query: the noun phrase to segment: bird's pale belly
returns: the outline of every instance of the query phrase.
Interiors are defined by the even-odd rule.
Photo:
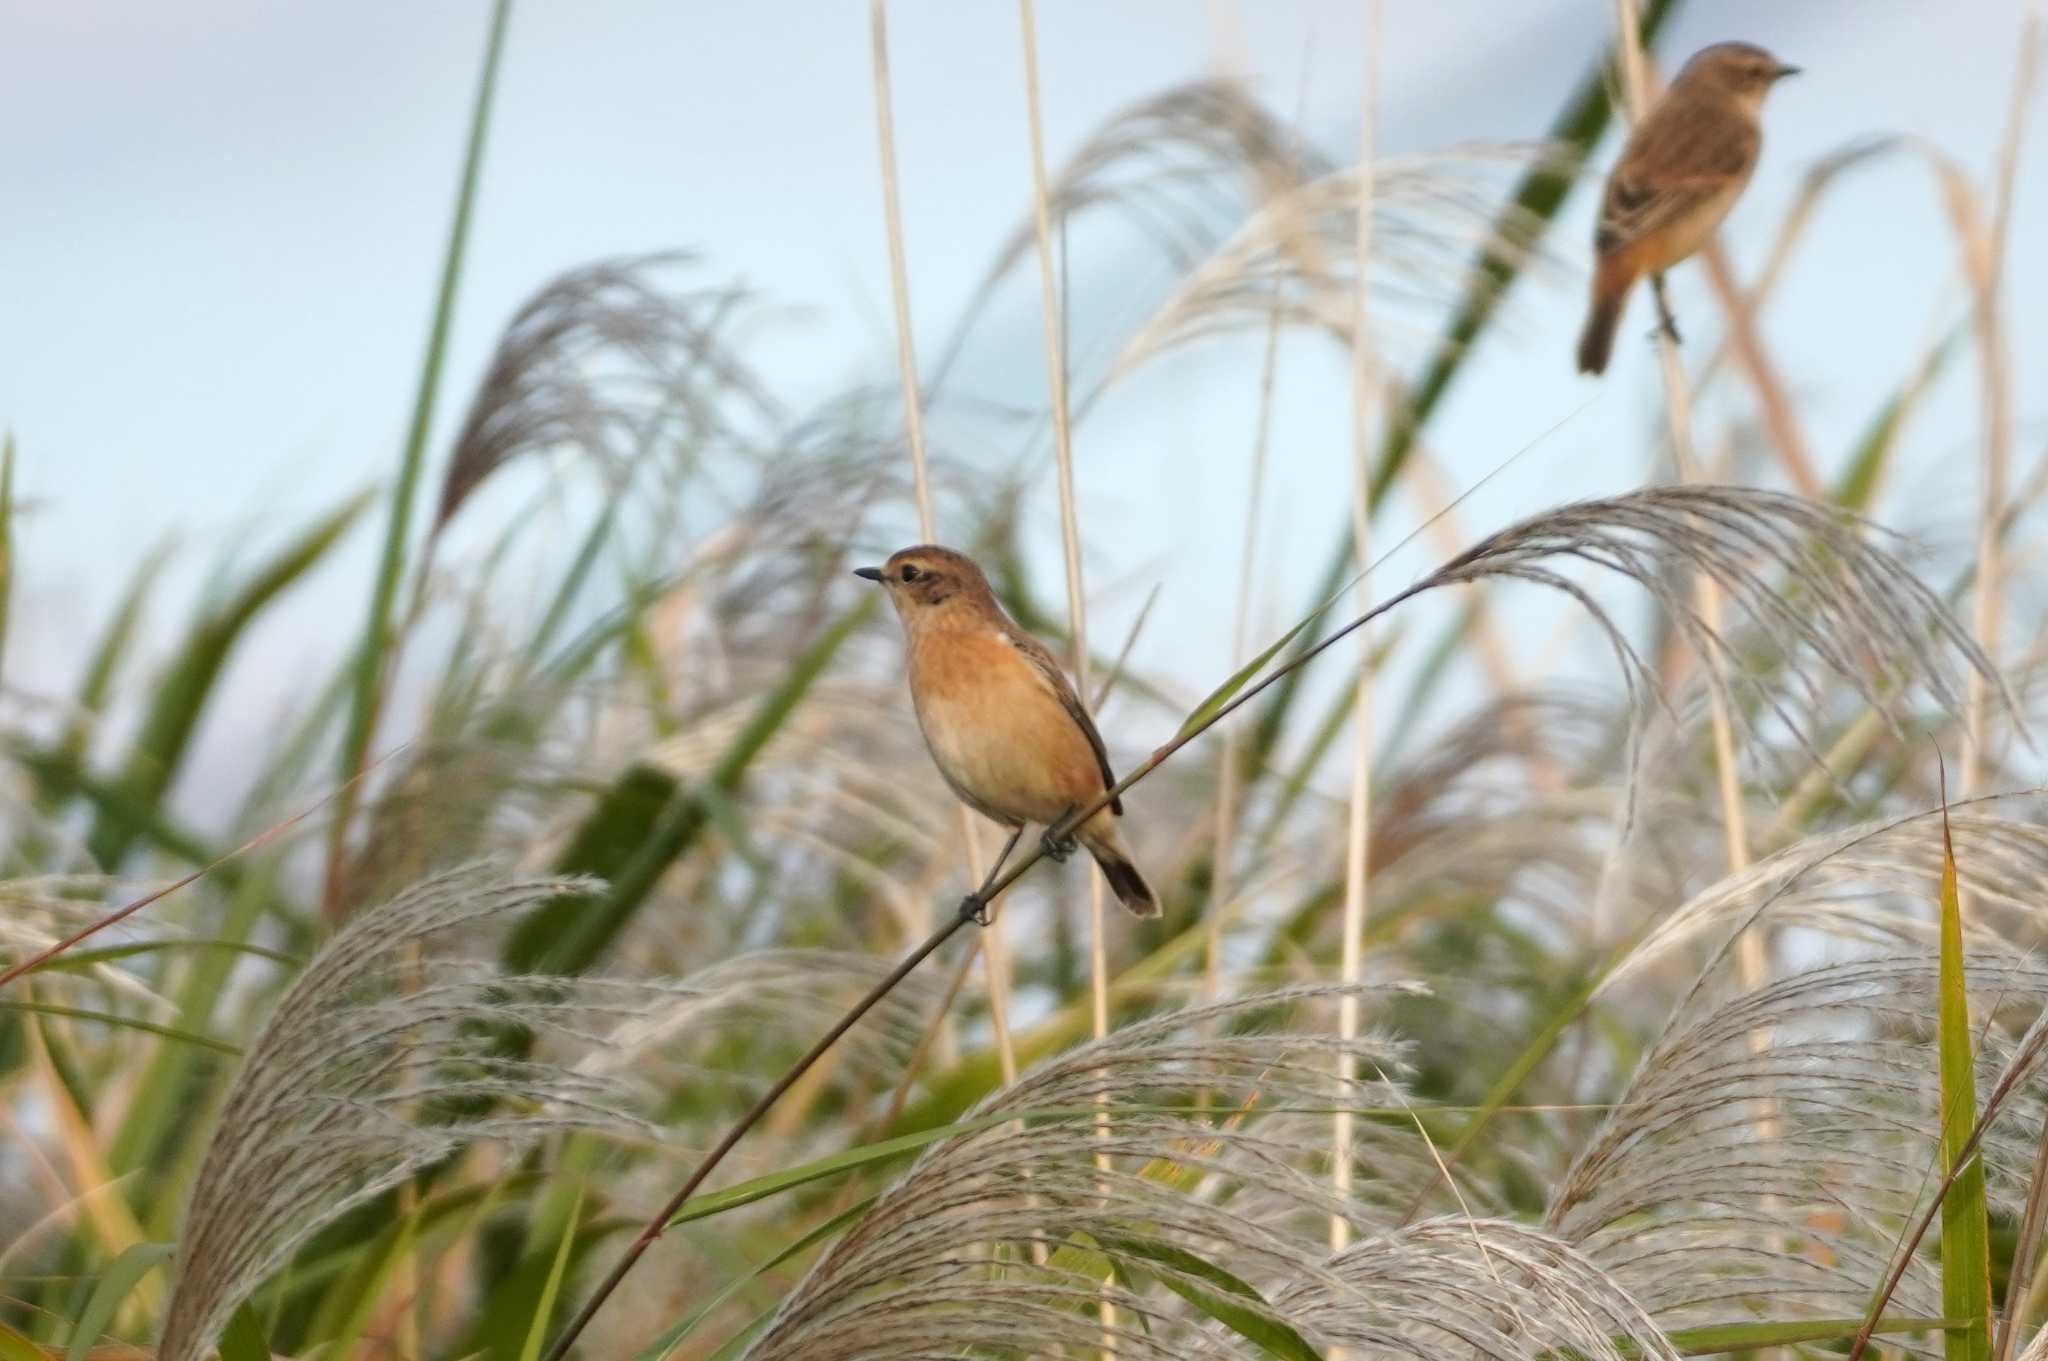
[[[1102,786],[1091,749],[1065,713],[1051,697],[1027,692],[1004,704],[985,694],[968,703],[941,697],[928,698],[918,706],[919,722],[936,765],[956,794],[986,816],[1003,823],[1049,823],[1101,791]]]

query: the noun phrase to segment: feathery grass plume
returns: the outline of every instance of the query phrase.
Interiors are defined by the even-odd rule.
[[[1357,1129],[1359,1164],[1376,1172],[1348,1201],[1331,1196],[1321,1167],[1328,1155],[1326,1116],[1282,1113],[1289,1107],[1325,1110],[1333,1099],[1378,1111],[1400,1110],[1401,1044],[1375,1030],[1343,1042],[1320,1027],[1288,1028],[1344,994],[1369,1004],[1405,988],[1307,987],[1261,993],[1139,1021],[1048,1061],[977,1106],[972,1117],[1014,1117],[935,1144],[814,1265],[745,1354],[756,1361],[818,1361],[947,1354],[979,1346],[1001,1355],[1054,1353],[1063,1345],[1092,1350],[1102,1339],[1096,1305],[1106,1291],[1118,1310],[1117,1354],[1163,1360],[1188,1356],[1215,1325],[1181,1302],[1180,1291],[1223,1295],[1244,1317],[1274,1328],[1299,1328],[1306,1320],[1268,1302],[1274,1286],[1317,1280],[1341,1294],[1322,1243],[1329,1214],[1342,1213],[1370,1233],[1420,1181],[1430,1163],[1405,1124],[1361,1122]],[[1355,1053],[1362,1076],[1333,1088],[1331,1061],[1339,1051]],[[1201,1268],[1220,1259],[1250,1294],[1224,1289]],[[1105,1137],[1095,1120],[1097,1098],[1107,1097],[1114,1119]],[[1213,1095],[1206,1115],[1193,1100],[1201,1088]],[[1043,1263],[1033,1262],[1034,1243],[1049,1250]]]
[[[178,1273],[159,1352],[164,1361],[195,1361],[206,1354],[234,1306],[325,1223],[479,1139],[519,1143],[562,1128],[634,1126],[620,1086],[542,1062],[500,1058],[492,1037],[511,1024],[544,1036],[586,1031],[590,1008],[554,980],[507,978],[453,958],[429,958],[413,967],[408,991],[395,986],[409,952],[439,936],[472,938],[545,899],[588,890],[580,881],[508,879],[472,865],[433,877],[374,909],[357,913],[302,970],[254,1039],[226,1098],[192,1189],[178,1248]],[[421,1121],[413,1108],[427,1100],[453,1111],[466,1102],[489,1102],[486,1115]]]
[[[1155,230],[1157,242],[1179,268],[1189,267],[1216,241],[1212,220],[1199,211],[1200,200],[1217,206],[1234,197],[1255,202],[1259,194],[1327,170],[1327,161],[1303,143],[1296,130],[1248,95],[1242,86],[1227,80],[1201,79],[1168,89],[1117,112],[1065,164],[1049,185],[1049,215],[1064,219],[1104,204],[1124,208],[1136,222]],[[990,276],[1000,275],[1019,262],[1032,245],[1032,227],[1027,220],[1012,231],[990,266]],[[1195,202],[1173,203],[1168,193],[1185,190]]]
[[[1941,878],[1940,809],[1809,836],[1696,894],[1657,925],[1606,978],[1596,996],[1607,993],[1706,934],[1727,926],[1736,932],[1782,926],[1809,927],[1832,941],[1854,941],[1881,948],[1933,944],[1936,924],[1926,911],[1927,885]],[[2039,941],[2048,927],[2041,905],[2048,900],[2048,827],[1990,813],[1951,811],[1949,822],[1957,859],[1971,866],[1972,914],[1963,925],[1972,949],[1989,952],[2022,948],[2013,942]]]
[[[1184,271],[1209,254],[1250,207],[1265,196],[1327,170],[1327,162],[1302,143],[1295,131],[1231,81],[1204,79],[1170,88],[1111,115],[1051,178],[1046,197],[1049,218],[1068,222],[1100,208],[1120,211],[1158,249],[1174,272]],[[1002,243],[942,352],[929,386],[936,390],[958,359],[975,324],[1000,284],[1033,248],[1035,228],[1029,211]]]
[[[1935,595],[1893,554],[1866,539],[1899,541],[1885,530],[1820,503],[1788,494],[1711,483],[1649,487],[1626,495],[1570,503],[1493,534],[1429,576],[1416,589],[1490,578],[1523,580],[1561,591],[1588,607],[1612,647],[1632,702],[1657,692],[1654,673],[1612,618],[1555,561],[1581,561],[1625,575],[1647,590],[1693,650],[1724,665],[1702,668],[1717,691],[1741,688],[1792,735],[1818,764],[1822,757],[1793,704],[1819,711],[1827,673],[1846,683],[1865,704],[1894,721],[1904,694],[1919,688],[1949,713],[1960,711],[1966,671],[1990,678],[2012,713],[2017,713],[1992,662]],[[1786,665],[1773,673],[1797,683],[1792,696],[1770,693],[1751,679],[1732,637],[1709,626],[1674,567],[1705,575]],[[1728,708],[1753,733],[1756,722],[1730,694]]]
[[[780,407],[731,350],[726,333],[749,296],[737,287],[676,291],[659,286],[658,271],[691,261],[685,253],[664,253],[599,261],[561,274],[536,293],[510,321],[466,414],[443,481],[432,529],[438,534],[485,479],[521,455],[558,446],[569,446],[601,462],[615,477],[647,442],[648,432],[674,420],[682,427],[675,448],[730,442],[743,445],[756,438],[737,423],[734,403],[771,427],[780,423]]]
[[[1890,1263],[1900,1226],[1939,1186],[1940,1093],[1932,1043],[1938,961],[1928,953],[1870,958],[1803,971],[1707,1008],[1682,1011],[1640,1064],[1606,1123],[1558,1184],[1544,1224],[1602,1266],[1666,1329],[1753,1317],[1780,1319],[1862,1316]],[[2015,1210],[2045,1111],[2040,1091],[2012,1093],[1982,1145],[1994,1212]],[[2048,1000],[2048,966],[2003,954],[1972,956],[1967,973],[1981,996],[2005,1004],[1993,1011],[2037,1013]],[[1979,1050],[1980,1090],[1991,1090],[2011,1061],[2039,1062],[2038,1023],[2019,1044],[1994,1013]],[[1938,1270],[1916,1258],[1887,1311],[1926,1317],[1941,1315]],[[1769,1100],[1776,1120],[1763,1138],[1752,1108]]]
[[[1274,1308],[1303,1320],[1306,1329],[1354,1357],[1433,1361],[1452,1354],[1507,1361],[1574,1356],[1590,1361],[1648,1358],[1670,1361],[1677,1355],[1658,1328],[1619,1284],[1570,1245],[1527,1225],[1444,1216],[1365,1237],[1327,1263],[1327,1280],[1304,1281],[1275,1293]]]
[[[1111,373],[1124,374],[1162,352],[1201,338],[1270,324],[1276,312],[1284,324],[1317,329],[1349,344],[1356,315],[1359,171],[1324,173],[1264,202],[1225,243],[1195,266],[1125,345]],[[1426,155],[1385,158],[1370,168],[1371,279],[1376,335],[1383,340],[1409,308],[1421,305],[1430,332],[1467,283],[1474,254],[1520,268],[1538,232],[1535,222],[1501,210],[1501,175],[1563,166],[1559,149],[1540,145],[1479,145]]]

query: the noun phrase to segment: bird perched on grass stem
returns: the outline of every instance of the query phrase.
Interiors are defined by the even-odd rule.
[[[1761,150],[1759,114],[1764,95],[1775,82],[1798,71],[1759,47],[1739,41],[1711,45],[1694,55],[1632,133],[1605,187],[1595,238],[1596,265],[1590,310],[1578,345],[1578,370],[1599,375],[1608,363],[1616,327],[1635,281],[1646,273],[1651,277],[1663,331],[1676,342],[1678,334],[1664,292],[1662,272],[1703,248],[1748,183]]]
[[[1112,800],[1072,831],[1072,840],[1054,840],[1051,828],[1115,784],[1102,738],[1067,677],[1047,650],[1005,615],[980,568],[966,556],[943,547],[920,545],[898,551],[883,566],[856,568],[856,575],[883,584],[903,623],[909,650],[908,677],[914,708],[930,753],[949,786],[969,806],[1012,831],[996,863],[999,868],[1029,823],[1046,825],[1046,854],[1063,861],[1076,840],[1091,853],[1119,901],[1137,917],[1157,917],[1160,907],[1118,833],[1121,800]],[[985,906],[971,897],[962,907],[981,913]]]

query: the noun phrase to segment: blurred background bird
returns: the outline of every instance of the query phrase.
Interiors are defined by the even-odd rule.
[[[909,650],[908,675],[913,704],[929,751],[950,788],[969,806],[1012,831],[995,868],[999,868],[1028,822],[1048,826],[1046,853],[1063,860],[1072,847],[1051,838],[1050,827],[1098,797],[1115,783],[1103,740],[1077,693],[1050,653],[1003,612],[980,568],[962,553],[922,544],[896,552],[882,567],[856,568],[856,575],[882,583],[903,622]],[[1073,831],[1073,837],[1090,852],[1121,904],[1138,917],[1159,916],[1160,906],[1122,841],[1117,823],[1122,803],[1114,798]]]
[[[1635,281],[1646,273],[1652,278],[1663,328],[1675,341],[1678,335],[1663,290],[1662,272],[1704,247],[1750,180],[1762,147],[1758,113],[1766,92],[1779,80],[1798,71],[1759,46],[1729,41],[1704,48],[1687,62],[1669,88],[1634,131],[1607,182],[1596,229],[1596,262],[1590,309],[1577,350],[1580,373],[1603,373],[1610,357],[1615,330]]]

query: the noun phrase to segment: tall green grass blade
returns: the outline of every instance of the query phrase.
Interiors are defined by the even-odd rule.
[[[1752,1322],[1677,1329],[1666,1333],[1667,1340],[1680,1355],[1697,1356],[1794,1346],[1807,1343],[1834,1343],[1851,1341],[1857,1334],[1864,1320],[1835,1318],[1777,1322]],[[1960,1326],[1956,1321],[1940,1318],[1886,1316],[1878,1320],[1872,1334],[1902,1334],[1953,1329]]]
[[[1178,730],[1177,736],[1185,735],[1205,724],[1293,640],[1326,612],[1330,605],[1326,603],[1302,619],[1210,693],[1187,717]]]
[[[467,144],[439,280],[430,331],[418,381],[407,438],[390,498],[390,512],[364,631],[355,659],[348,723],[342,745],[339,774],[343,787],[332,825],[328,876],[330,897],[338,885],[338,862],[356,802],[354,779],[364,769],[377,720],[394,633],[392,613],[404,567],[413,509],[423,468],[458,293],[512,0],[496,0],[467,138]]]
[[[66,1353],[66,1361],[86,1361],[93,1345],[108,1328],[118,1310],[145,1275],[170,1258],[174,1249],[169,1243],[134,1243],[119,1254],[103,1273],[76,1322]]]
[[[520,1361],[538,1361],[566,1271],[572,1247],[576,1240],[584,1194],[583,1189],[579,1186],[565,1220],[557,1248],[533,1310],[531,1325],[520,1351]]]
[[[1958,873],[1944,805],[1942,871],[1940,889],[1940,941],[1938,1031],[1942,1124],[1942,1172],[1946,1177],[1964,1154],[1977,1118],[1973,1046],[1965,975]],[[1985,1179],[1981,1159],[1972,1154],[1970,1164],[1957,1176],[1942,1205],[1940,1245],[1944,1315],[1967,1325],[1944,1339],[1947,1361],[1990,1361],[1990,1238]]]
[[[1152,1238],[1096,1235],[1104,1249],[1170,1268],[1156,1275],[1163,1285],[1199,1310],[1280,1361],[1322,1361],[1321,1354],[1293,1328],[1263,1312],[1237,1301],[1248,1300],[1263,1305],[1265,1301],[1258,1291],[1233,1273],[1182,1247]]]
[[[253,574],[236,594],[197,623],[170,669],[162,677],[117,784],[136,805],[156,806],[170,786],[227,659],[252,621],[279,595],[306,575],[348,530],[367,502],[359,496],[314,524]],[[129,820],[112,816],[103,810],[88,840],[88,848],[102,868],[115,869],[133,844],[139,831]]]
[[[849,637],[873,614],[880,593],[866,594],[797,659],[778,688],[762,700],[745,727],[734,738],[707,781],[708,794],[682,788],[667,774],[641,765],[626,771],[580,828],[558,864],[563,874],[595,876],[610,885],[604,892],[555,898],[520,923],[505,946],[504,965],[510,973],[579,973],[591,966],[619,935],[662,876],[686,852],[710,822],[711,799],[737,794],[753,761],[812,688]]]
[[[607,499],[604,507],[587,532],[572,563],[557,588],[528,646],[527,655],[529,665],[537,665],[574,606],[612,533],[623,496],[615,493]]]
[[[550,1241],[540,1251],[507,1255],[511,1264],[484,1269],[492,1283],[490,1295],[476,1321],[451,1350],[451,1354],[534,1361],[540,1355],[554,1315],[561,1284],[590,1246],[608,1234],[634,1226],[624,1219],[578,1225],[571,1219],[553,1227]]]
[[[73,1054],[65,1033],[50,1026],[44,1018],[51,1013],[39,1006],[16,1004],[0,1008],[0,1012],[11,1010],[27,1018],[32,1025],[66,1098],[71,1102],[81,1120],[89,1125],[94,1118],[100,1093],[88,1080],[86,1069]]]
[[[82,763],[87,754],[92,724],[105,708],[114,677],[132,645],[147,597],[168,554],[161,546],[147,555],[140,563],[92,653],[80,683],[73,714],[56,745],[57,752]]]
[[[150,1034],[230,1056],[240,1056],[242,1050],[236,1045],[203,1034],[119,1014],[42,1002],[0,999],[0,1012],[16,1012],[58,1017],[89,1022]]]

